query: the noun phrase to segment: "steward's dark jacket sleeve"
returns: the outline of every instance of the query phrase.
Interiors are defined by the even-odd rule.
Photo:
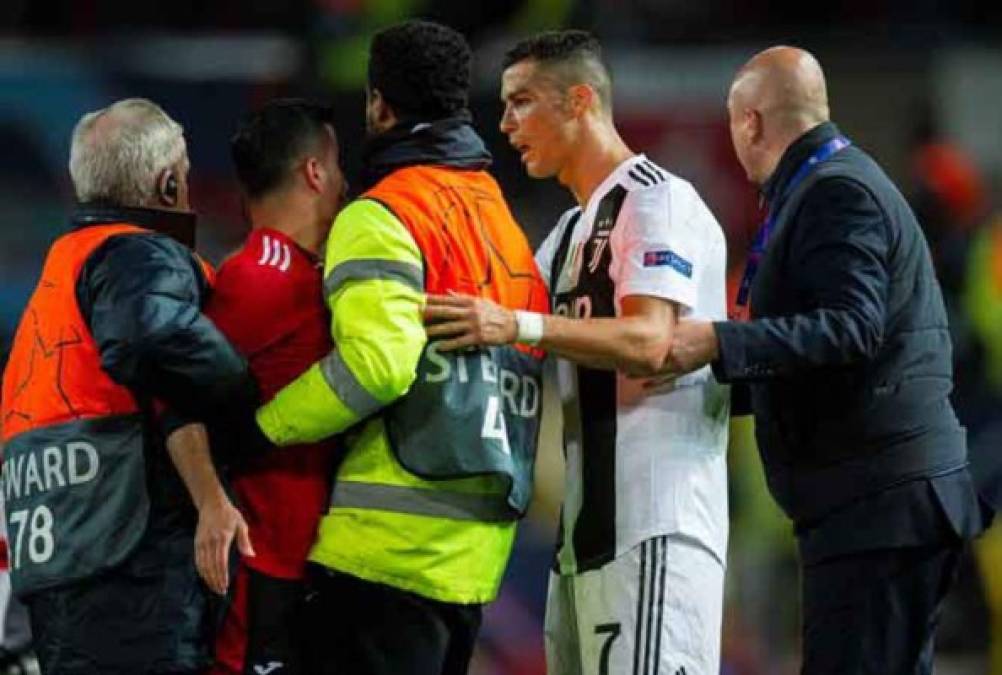
[[[888,266],[891,234],[884,214],[868,191],[851,179],[835,177],[820,181],[806,194],[796,221],[789,224],[797,227],[790,248],[789,270],[794,279],[787,280],[802,290],[802,305],[810,310],[787,316],[764,318],[742,323],[724,322],[715,324],[721,355],[713,367],[718,379],[727,382],[754,381],[786,376],[803,370],[846,365],[873,358],[881,346],[884,335],[889,283]]]
[[[77,282],[78,303],[100,351],[102,366],[114,381],[129,388],[140,397],[158,399],[179,415],[202,420],[214,412],[238,406],[251,407],[256,398],[256,388],[246,362],[200,309],[210,289],[194,257],[184,246],[165,236],[144,234],[112,237],[90,256]]]

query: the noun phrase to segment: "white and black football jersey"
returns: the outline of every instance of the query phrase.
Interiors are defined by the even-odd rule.
[[[642,382],[611,371],[592,369],[561,359],[558,365],[560,391],[563,403],[566,481],[557,569],[566,574],[597,568],[646,539],[659,535],[682,534],[699,542],[724,563],[728,528],[725,450],[729,416],[729,392],[706,367],[658,390],[645,389]],[[537,262],[550,288],[554,312],[580,318],[617,316],[623,296],[652,296],[678,303],[680,319],[726,320],[726,241],[719,225],[692,185],[639,155],[622,162],[593,193],[587,205],[566,212],[537,252]]]

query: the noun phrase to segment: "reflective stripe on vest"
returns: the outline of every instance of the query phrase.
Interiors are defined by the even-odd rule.
[[[358,380],[353,372],[344,361],[339,351],[336,347],[320,361],[320,370],[327,384],[340,400],[360,418],[368,417],[384,405],[370,393]]]
[[[334,293],[347,281],[382,280],[390,280],[405,284],[419,292],[424,292],[423,272],[419,267],[402,261],[375,259],[356,259],[341,263],[328,273],[324,281],[324,292],[326,298]]]
[[[504,506],[504,500],[492,495],[451,492],[434,489],[350,481],[337,481],[332,492],[331,507],[376,509],[411,514],[481,522],[503,522],[512,520],[514,515],[512,510]]]

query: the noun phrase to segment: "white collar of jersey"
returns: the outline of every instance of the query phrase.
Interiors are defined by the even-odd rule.
[[[655,179],[661,178],[656,182],[661,182],[665,173],[663,169],[658,169],[662,175],[658,177],[650,167],[655,165],[644,153],[638,153],[621,162],[598,186],[592,193],[584,209],[584,214],[589,214],[596,209],[599,202],[616,184],[621,184],[629,191],[643,186],[647,183],[654,184]],[[655,177],[651,179],[646,178],[648,173]],[[639,180],[634,176],[640,176]]]

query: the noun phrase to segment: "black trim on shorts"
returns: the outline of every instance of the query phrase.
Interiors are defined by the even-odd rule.
[[[638,592],[635,625],[633,671],[633,675],[638,675],[640,663],[640,646],[642,635],[644,598],[646,587],[647,542],[646,541],[641,544],[640,561],[640,569],[638,583]]]
[[[660,663],[659,659],[663,626],[663,616],[667,561],[667,536],[662,536],[658,538],[661,546],[659,583],[660,587],[658,595],[658,602],[657,609],[658,613],[655,646],[655,659],[653,675],[658,675]]]
[[[657,675],[660,667],[660,656],[667,560],[667,536],[661,535],[645,541],[641,543],[637,606],[635,620],[633,675]]]
[[[657,553],[659,538],[655,538],[649,542],[648,551],[650,558],[649,595],[647,610],[646,633],[644,653],[645,673],[650,673],[651,649],[652,645],[653,621],[655,605],[656,591],[656,577],[658,569]],[[657,656],[655,653],[654,657],[655,663],[657,660]]]

